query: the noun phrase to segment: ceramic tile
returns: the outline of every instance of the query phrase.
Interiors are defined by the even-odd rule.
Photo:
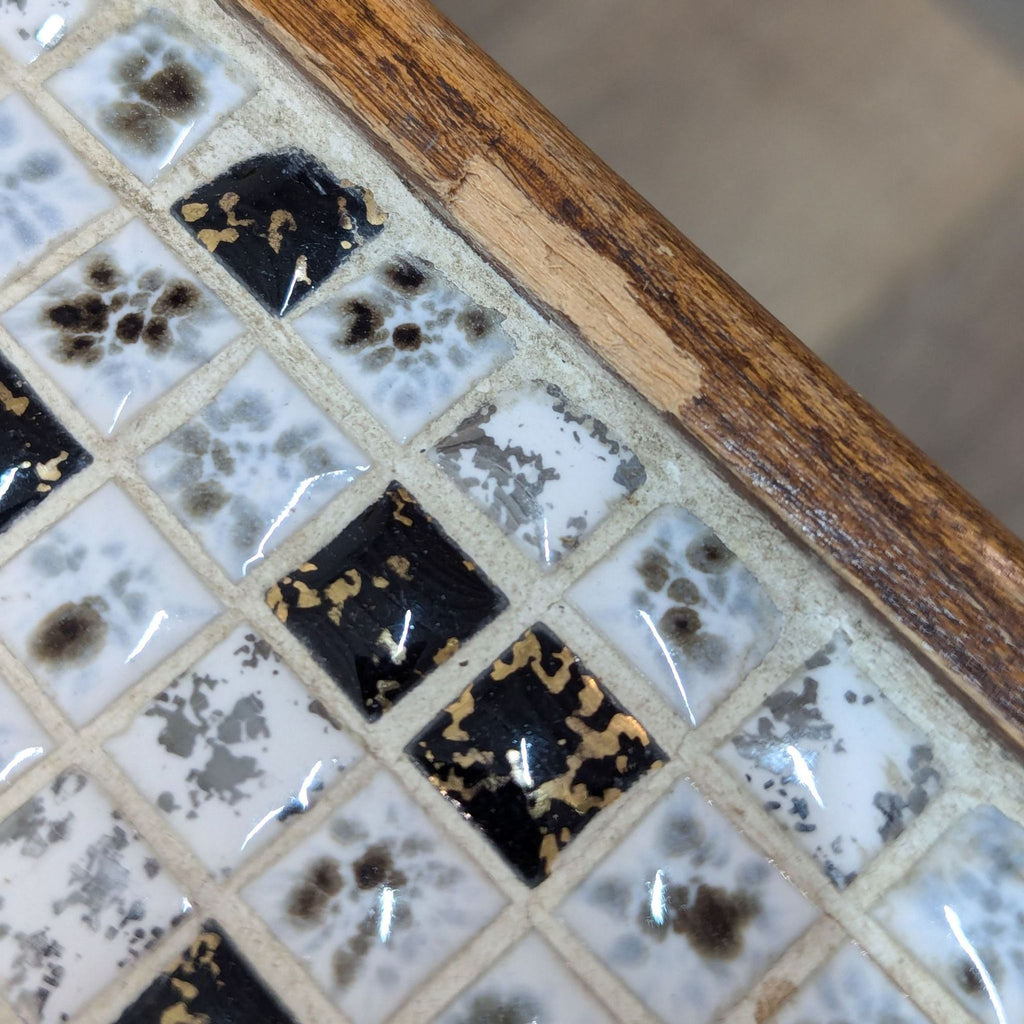
[[[386,220],[369,190],[348,181],[339,181],[316,158],[300,150],[258,155],[234,165],[211,182],[200,187],[174,204],[172,214],[271,312],[281,317],[332,274],[356,248],[381,232]]]
[[[592,569],[569,592],[570,599],[694,726],[704,719],[761,661],[779,637],[780,615],[753,575],[705,524],[681,508],[671,507],[654,512],[612,554]]]
[[[453,656],[462,644],[508,605],[505,598],[401,485],[393,481],[383,496],[365,510],[332,541],[267,592],[267,603],[368,719],[378,719],[435,668]]]
[[[900,713],[873,682],[865,677],[852,658],[849,641],[841,631],[763,703],[762,708],[719,750],[719,755],[761,799],[763,808],[810,854],[837,888],[844,889],[887,843],[898,837],[941,786],[941,777],[927,737]]]
[[[6,529],[16,517],[45,499],[64,481],[92,463],[92,457],[59,422],[13,365],[0,355],[0,532]]]
[[[512,344],[501,327],[499,314],[476,304],[452,286],[428,260],[406,255],[394,258],[344,288],[336,297],[300,317],[294,326],[317,353],[400,442],[406,442],[512,354]]]
[[[1024,828],[989,805],[973,811],[951,828],[899,884],[882,901],[873,915],[943,983],[977,1019],[988,1024],[1004,1024],[1024,1020]]]
[[[89,720],[122,691],[154,667],[218,612],[219,606],[148,520],[117,486],[108,483],[0,569],[0,635],[11,651],[48,685],[69,717],[79,725]]]
[[[215,129],[218,122],[245,99],[249,91],[237,68],[229,67],[222,56],[167,13],[151,11],[131,27],[110,37],[71,66],[60,71],[47,82],[48,89],[132,172],[146,182],[152,182],[162,171]]]
[[[0,783],[7,783],[22,770],[39,759],[51,745],[49,737],[10,687],[0,677]]]
[[[0,320],[101,431],[112,432],[208,359],[241,331],[241,325],[200,281],[139,221],[133,221],[8,311]]]
[[[5,881],[0,909],[0,967],[3,989],[23,1022],[61,1022],[115,978],[119,970],[149,949],[191,906],[176,883],[166,873],[152,851],[86,775],[72,769],[65,772],[0,824],[0,875]]]
[[[872,1024],[929,1024],[928,1020],[893,983],[875,963],[853,944],[847,944],[790,999],[786,1002],[780,1012],[770,1019],[770,1024]]]
[[[267,988],[251,965],[244,958],[217,922],[211,920],[204,923],[202,932],[174,963],[170,964],[118,1018],[116,1024],[229,1024],[242,1021],[263,1024],[294,1024],[293,1018]]]
[[[104,744],[138,788],[154,803],[215,874],[227,875],[239,862],[279,834],[281,824],[308,809],[360,754],[360,746],[343,732],[323,704],[312,696],[265,641],[244,624],[173,682],[144,709],[126,731]]]
[[[414,802],[390,777],[380,772],[326,824],[242,893],[281,941],[306,964],[323,991],[357,1024],[378,1024],[473,937],[502,908],[502,898],[457,848],[444,839]]]
[[[614,974],[667,1023],[685,1019],[688,1024],[707,1024],[744,995],[795,939],[812,923],[819,913],[783,878],[782,874],[685,781],[668,794],[563,903],[559,914]]]
[[[511,646],[421,733],[406,748],[439,791],[484,832],[525,882],[536,886],[549,875],[559,853],[601,809],[614,802],[648,770],[660,767],[666,757],[637,720],[628,714],[549,629],[539,622]]]
[[[369,467],[367,457],[264,352],[257,352],[204,410],[139,459],[143,475],[189,529],[197,535],[209,553],[232,578],[239,579]]]
[[[0,279],[33,261],[52,243],[78,229],[91,219],[115,205],[115,196],[97,181],[67,146],[22,96],[12,93],[0,103]]]
[[[549,568],[584,539],[617,501],[637,490],[646,481],[646,473],[635,453],[610,436],[606,424],[573,406],[557,386],[537,381],[500,395],[467,418],[432,450],[433,459],[518,545]]]
[[[535,933],[531,933],[501,958],[496,965],[436,1019],[436,1024],[613,1024],[613,1020],[591,997],[580,982],[559,961],[558,955]]]
[[[0,8],[0,45],[14,58],[25,64],[31,63],[43,52],[57,46],[92,7],[90,0],[7,0]]]

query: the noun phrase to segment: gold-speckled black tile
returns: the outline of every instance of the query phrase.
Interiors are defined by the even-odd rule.
[[[507,606],[507,600],[402,486],[392,481],[385,493],[309,561],[276,583],[267,593],[267,603],[369,720],[376,720],[430,672],[455,654],[460,645]]]
[[[56,419],[12,364],[0,357],[0,532],[6,529],[14,518],[28,508],[45,499],[61,482],[90,464],[93,458]]]
[[[386,219],[368,189],[347,181],[339,181],[317,159],[299,149],[250,157],[176,202],[171,212],[272,313],[281,316],[330,275],[362,243],[381,232]]]
[[[215,922],[207,920],[201,933],[180,958],[157,977],[134,1003],[122,1013],[115,1024],[257,1024],[294,1024],[294,1019],[279,1003]]]
[[[520,876],[532,886],[547,877],[560,850],[602,809],[613,802],[648,770],[660,767],[667,758],[637,719],[624,710],[583,667],[565,644],[540,622],[513,644],[406,748],[434,785],[484,831]]]

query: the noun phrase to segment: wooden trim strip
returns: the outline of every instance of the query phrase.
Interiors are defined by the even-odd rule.
[[[858,396],[425,0],[221,0],[231,11],[247,15],[359,124],[439,213],[535,302],[578,331],[592,350],[692,438],[874,605],[938,668],[945,684],[1000,737],[1024,751],[1024,545]]]

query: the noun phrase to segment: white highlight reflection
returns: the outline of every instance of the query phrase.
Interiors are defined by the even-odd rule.
[[[667,903],[665,882],[663,873],[660,868],[656,873],[653,881],[650,886],[650,916],[652,921],[659,926],[664,925],[666,917]]]
[[[165,157],[159,166],[159,170],[166,168],[173,160],[188,136],[195,126],[195,120],[189,122],[182,128]]]
[[[130,389],[124,396],[119,404],[107,429],[108,434],[113,432],[133,392]]]
[[[42,746],[34,746],[19,751],[6,765],[0,772],[0,783],[6,782],[12,773],[21,765],[27,761],[39,756],[44,752]]]
[[[54,45],[63,36],[66,23],[66,19],[56,14],[51,14],[44,21],[35,34],[36,41],[43,47]]]
[[[687,697],[686,691],[671,654],[652,619],[646,611],[640,610],[638,614],[650,630],[666,661],[685,706],[687,713],[692,725],[696,727],[696,720]]]
[[[131,663],[143,650],[165,621],[169,619],[169,613],[162,609],[155,613],[145,631],[135,647],[125,660],[125,664]]]
[[[395,890],[390,886],[384,885],[380,888],[378,907],[379,911],[378,930],[379,939],[383,943],[387,942],[391,934],[394,915],[395,897]]]
[[[406,653],[405,649],[412,620],[412,609],[407,609],[405,613],[402,634],[391,657],[394,664],[399,665],[404,662]]]
[[[1007,1024],[1007,1019],[1000,997],[993,980],[984,963],[964,931],[959,917],[955,910],[949,905],[944,905],[943,909],[945,917],[956,940],[972,963],[982,981],[997,1018],[998,1024]]]
[[[294,800],[302,812],[308,810],[310,805],[310,789],[319,774],[323,764],[323,760],[318,760],[312,767],[303,780]],[[293,805],[293,800],[268,811],[246,835],[240,847],[240,851],[244,851],[253,838],[268,824],[279,817],[286,810]]]
[[[786,751],[793,763],[795,774],[799,783],[808,790],[817,804],[824,809],[825,805],[819,793],[812,768],[799,749],[793,745],[787,745]]]
[[[13,466],[4,471],[0,476],[0,500],[2,500],[13,484],[19,471],[24,467],[20,466]]]

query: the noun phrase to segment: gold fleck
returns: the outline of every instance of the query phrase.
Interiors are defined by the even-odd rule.
[[[386,565],[401,579],[407,581],[411,581],[412,577],[409,571],[411,564],[408,558],[398,555],[392,555],[386,561]]]
[[[380,210],[372,193],[369,189],[362,189],[366,212],[366,219],[368,223],[375,226],[384,225],[387,219],[387,214]]]
[[[316,571],[318,567],[316,564],[309,562],[301,564],[297,571],[304,572],[309,572]]]
[[[281,585],[275,584],[268,589],[265,599],[268,605],[282,624],[287,621],[288,613],[288,606],[284,599],[280,586]]]
[[[395,519],[404,526],[413,526],[413,520],[403,513],[407,504],[415,504],[414,500],[407,490],[399,486],[395,491],[388,493],[395,507],[392,514]]]
[[[222,230],[210,229],[204,229],[197,233],[198,240],[211,252],[215,252],[218,246],[221,242],[230,243],[237,241],[239,235],[237,230],[233,226]]]
[[[546,834],[541,843],[539,856],[544,865],[544,870],[546,875],[550,874],[553,864],[559,852],[559,847],[555,836],[551,834]]]
[[[467,559],[463,559],[463,564],[466,569],[471,572],[476,570],[476,566],[475,563]]]
[[[296,259],[295,269],[293,273],[293,283],[304,283],[312,286],[312,282],[308,275],[307,268],[307,256],[301,255]]]
[[[340,244],[342,249],[346,249],[347,250],[353,247],[351,242],[346,240],[342,240]]]
[[[390,585],[388,580],[382,576],[374,576],[371,581],[373,586],[378,589],[385,589]]]
[[[60,454],[47,462],[37,464],[35,469],[37,477],[42,481],[53,482],[57,481],[61,478],[62,473],[59,467],[61,463],[65,461],[69,457],[69,453],[62,450]]]
[[[188,223],[192,223],[202,218],[208,213],[209,209],[208,204],[200,202],[184,204],[181,209],[182,216]]]
[[[222,210],[226,215],[228,225],[238,227],[246,227],[251,225],[255,222],[252,218],[244,219],[238,218],[234,210],[240,200],[238,194],[231,192],[227,192],[221,198],[218,204]]]
[[[296,606],[301,609],[305,609],[317,607],[322,603],[319,593],[302,581],[296,579],[292,585],[297,593],[297,597]]]
[[[18,397],[13,394],[7,387],[0,383],[0,404],[2,404],[5,410],[16,416],[21,416],[28,409],[30,402],[29,398],[24,396]]]
[[[279,254],[283,238],[283,230],[286,225],[291,232],[297,230],[297,224],[292,214],[286,210],[280,209],[274,211],[271,216],[267,236],[267,241],[275,254]]]
[[[445,643],[433,656],[433,661],[435,665],[441,665],[452,657],[458,650],[460,645],[459,640],[455,637],[450,637]]]
[[[442,738],[451,741],[468,741],[471,737],[462,727],[462,722],[473,713],[475,706],[475,700],[471,690],[467,688],[446,710],[452,716],[452,722],[442,731]]]

